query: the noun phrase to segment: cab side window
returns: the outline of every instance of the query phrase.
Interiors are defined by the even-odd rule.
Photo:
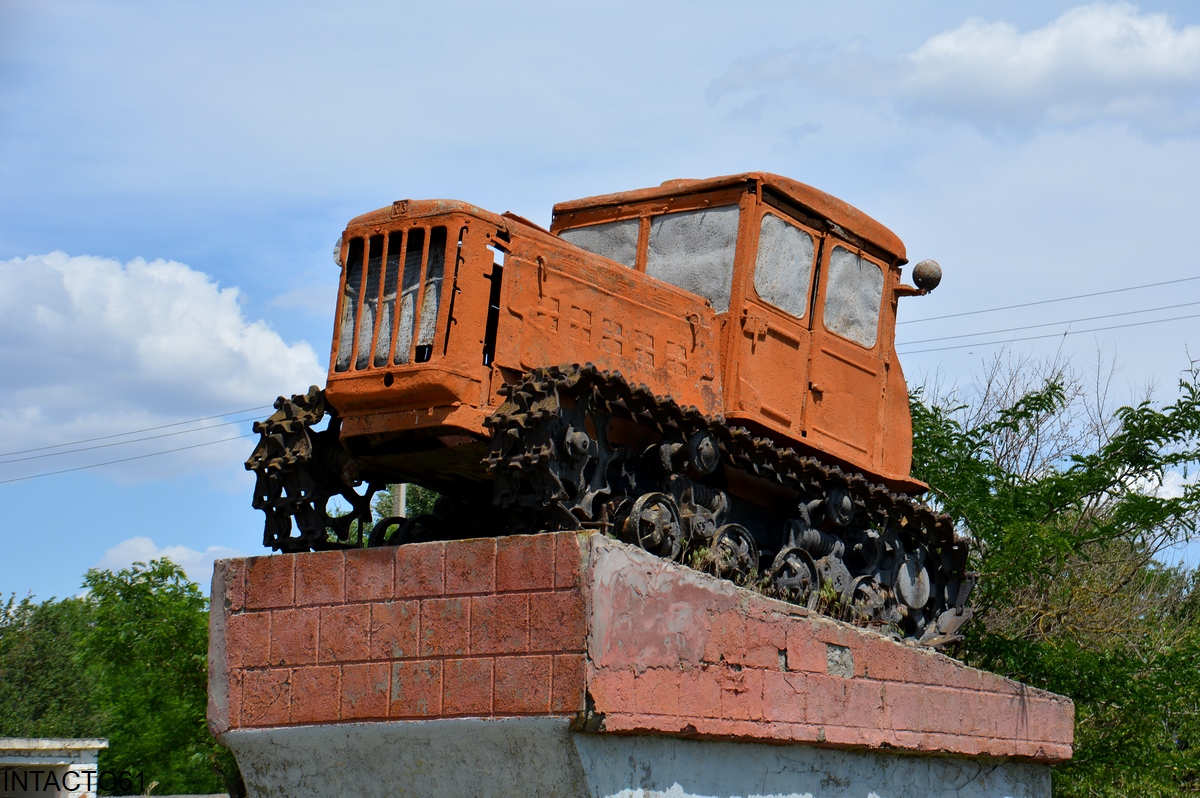
[[[874,347],[877,338],[884,279],[883,272],[877,264],[842,246],[836,246],[830,256],[824,308],[823,325],[827,330],[868,348]]]
[[[736,205],[708,209],[678,212],[652,218],[650,227],[646,267],[647,274],[708,299],[716,313],[725,313],[729,308],[740,208]]]
[[[560,237],[572,244],[595,254],[608,258],[631,268],[635,266],[639,234],[640,219],[634,218],[564,230],[559,233]]]
[[[807,314],[811,280],[816,249],[813,237],[806,231],[788,223],[779,217],[768,213],[762,218],[754,278],[754,288],[761,299],[799,319]]]

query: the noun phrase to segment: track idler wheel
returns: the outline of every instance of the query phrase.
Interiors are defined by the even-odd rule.
[[[683,532],[678,509],[674,500],[667,494],[656,492],[643,494],[635,501],[623,526],[626,539],[647,551],[670,560],[678,561],[683,551]]]
[[[781,549],[776,556],[769,572],[770,584],[784,599],[798,604],[807,601],[814,604],[820,584],[816,565],[808,552],[800,547],[789,546]]]
[[[712,540],[710,551],[713,572],[716,576],[742,582],[757,570],[759,562],[759,551],[753,537],[746,528],[738,524],[726,524],[718,529]]]

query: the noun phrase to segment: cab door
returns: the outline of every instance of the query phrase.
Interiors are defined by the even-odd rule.
[[[819,233],[767,207],[759,215],[753,277],[748,283],[740,321],[738,403],[743,414],[753,414],[762,422],[785,431],[793,438],[800,438],[807,396],[806,387],[810,356],[810,332],[812,282],[821,241]]]
[[[883,264],[855,247],[831,238],[825,242],[813,319],[807,397],[804,419],[808,442],[826,452],[863,468],[877,470],[880,459],[880,431],[883,426],[884,396],[887,366],[882,355],[884,341],[880,321],[886,271]]]

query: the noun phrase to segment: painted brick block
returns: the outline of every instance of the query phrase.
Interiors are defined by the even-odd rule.
[[[528,650],[529,612],[529,600],[526,594],[503,594],[488,596],[471,597],[471,630],[470,651],[474,654],[522,653]]]
[[[445,544],[441,542],[408,544],[397,548],[394,555],[394,597],[399,598],[417,598],[443,596],[444,592]]]
[[[493,702],[493,660],[487,657],[471,659],[450,659],[443,661],[443,683],[442,714],[448,716],[471,716],[484,717],[492,714]]]
[[[556,535],[522,535],[497,539],[496,560],[496,592],[503,592],[536,589],[552,589],[555,584],[555,570],[554,563]]]
[[[549,655],[497,657],[495,661],[495,682],[494,701],[495,711],[499,714],[549,714],[552,659]]]
[[[425,657],[438,656],[459,656],[467,654],[469,637],[469,616],[470,598],[426,599],[421,601],[421,610],[420,655]]]
[[[291,694],[291,723],[296,724],[306,724],[326,722],[328,718],[338,717],[340,697],[340,669],[335,666],[316,666],[295,669],[290,676]]]
[[[292,606],[294,601],[294,566],[295,556],[288,553],[250,558],[245,573],[245,608],[250,609],[261,609]]]
[[[447,547],[445,558],[445,591],[446,595],[481,593],[487,594],[495,592],[496,540],[491,538],[457,541]]]
[[[319,661],[323,663],[340,663],[364,660],[368,658],[368,648],[371,612],[371,606],[364,604],[350,604],[341,606],[320,608]]]
[[[393,595],[394,587],[394,579],[393,566],[397,549],[388,547],[374,549],[349,551],[345,556],[345,593],[347,602],[354,602],[391,599]]]
[[[386,660],[414,658],[419,655],[418,643],[419,639],[420,603],[414,599],[409,601],[390,601],[371,604],[370,644],[369,659]]]
[[[270,660],[270,612],[254,612],[228,616],[226,628],[226,645],[229,667],[238,668],[264,664]]]
[[[295,557],[295,606],[339,604],[344,600],[343,585],[344,570],[343,563],[345,555],[341,552],[325,552],[316,557]]]
[[[586,671],[583,654],[555,655],[552,660],[551,714],[573,714],[582,711],[585,707],[585,681]]]
[[[291,697],[290,670],[285,668],[244,672],[241,700],[240,725],[248,727],[282,725],[289,722]]]
[[[392,718],[423,718],[440,716],[442,710],[441,702],[442,692],[442,662],[438,660],[418,660],[393,663],[392,667],[389,715]]]
[[[389,706],[390,674],[390,665],[385,663],[341,665],[341,696],[339,720],[362,720],[387,718]]]
[[[320,612],[318,608],[277,609],[271,612],[272,628],[269,662],[244,663],[248,666],[252,664],[280,666],[292,666],[314,664],[317,660],[317,646]]]

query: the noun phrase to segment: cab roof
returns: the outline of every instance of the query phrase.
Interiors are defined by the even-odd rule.
[[[896,234],[879,222],[848,203],[804,183],[775,174],[762,172],[749,172],[739,174],[703,179],[681,179],[669,180],[655,187],[583,198],[555,204],[553,215],[587,209],[638,203],[647,201],[726,188],[741,184],[756,183],[766,190],[771,191],[882,249],[897,258],[902,263],[907,261],[905,246]]]

